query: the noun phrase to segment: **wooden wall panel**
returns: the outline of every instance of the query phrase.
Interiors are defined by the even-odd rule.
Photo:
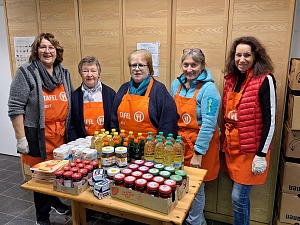
[[[204,0],[200,1],[196,0],[174,0],[173,9],[173,13],[174,17],[173,24],[172,51],[172,79],[174,79],[183,73],[180,67],[182,52],[184,48],[201,48],[206,58],[207,68],[211,70],[215,83],[221,92],[223,85],[223,76],[222,72],[225,59],[227,29],[228,13],[228,1],[210,0]]]
[[[155,78],[164,83],[169,89],[171,80],[170,73],[170,62],[171,18],[171,0],[162,1],[160,0],[154,0],[150,1],[146,0],[124,0],[123,16],[124,50],[124,77],[125,81],[128,81],[130,77],[127,59],[131,52],[136,49],[136,43],[141,42],[160,42],[160,76]]]
[[[122,0],[104,0],[100,1],[96,0],[79,0],[80,18],[80,29],[81,35],[82,57],[89,55],[95,55],[99,60],[102,68],[101,77],[102,81],[117,91],[122,83],[124,82],[123,75],[123,58],[122,27]]]
[[[9,44],[10,59],[11,69],[12,75],[14,76],[16,69],[15,56],[14,51],[15,53],[14,42],[14,37],[32,36],[36,36],[38,32],[38,22],[36,2],[35,0],[4,0],[4,5],[7,23],[8,24],[7,28],[7,32]]]
[[[50,32],[54,34],[57,39],[64,48],[64,59],[62,63],[66,68],[68,68],[71,74],[74,87],[78,86],[81,82],[81,79],[77,71],[77,67],[78,63],[81,58],[80,51],[79,31],[78,18],[78,9],[76,0],[39,0],[39,4],[40,16],[41,21],[40,26],[41,32]]]

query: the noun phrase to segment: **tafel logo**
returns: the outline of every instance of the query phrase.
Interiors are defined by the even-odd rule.
[[[113,195],[117,195],[119,190],[117,187],[111,187],[111,194]]]
[[[65,92],[61,92],[59,95],[60,99],[65,102],[67,101],[67,97]]]
[[[104,125],[104,116],[99,116],[97,119],[98,126],[99,125]]]
[[[141,111],[137,111],[134,115],[134,120],[137,122],[142,122],[144,119],[144,115]]]
[[[184,113],[182,116],[182,119],[185,124],[189,124],[191,121],[191,117],[188,113]]]

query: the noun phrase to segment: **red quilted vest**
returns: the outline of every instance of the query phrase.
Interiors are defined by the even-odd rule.
[[[263,125],[262,122],[262,115],[261,108],[258,95],[261,85],[265,78],[269,73],[258,76],[252,78],[247,86],[244,91],[238,107],[238,124],[237,124],[239,136],[240,151],[249,153],[252,152],[256,152],[259,146],[261,140],[262,130]],[[235,86],[236,80],[236,76],[232,75],[225,76],[225,82],[223,102],[223,115],[226,108],[227,96],[227,92],[232,92]],[[248,70],[247,77],[249,73]]]

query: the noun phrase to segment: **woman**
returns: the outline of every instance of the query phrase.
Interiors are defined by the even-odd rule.
[[[234,181],[232,193],[232,201],[234,212],[234,224],[238,225],[242,224],[246,225],[250,225],[250,192],[253,185],[263,184],[265,182],[269,166],[271,141],[274,133],[276,105],[275,80],[272,74],[273,70],[272,62],[265,49],[259,41],[253,37],[240,37],[235,39],[231,47],[227,60],[224,92],[223,99],[223,130],[224,136],[223,149],[230,178]]]
[[[51,33],[42,33],[36,37],[32,46],[29,61],[17,69],[15,76],[11,84],[8,105],[8,114],[11,119],[17,141],[17,151],[22,154],[21,159],[24,166],[23,175],[27,179],[31,179],[30,175],[24,173],[27,169],[40,162],[53,159],[53,150],[66,142],[66,131],[70,121],[71,95],[73,88],[69,71],[61,65],[63,58],[63,48]],[[67,214],[69,210],[58,198],[43,194],[34,192],[34,201],[36,209],[37,224],[50,225],[49,214],[52,207],[58,214]]]
[[[99,62],[97,58],[93,56],[87,56],[80,61],[78,65],[78,71],[81,76],[82,80],[82,85],[75,90],[72,94],[72,99],[71,122],[68,132],[69,141],[72,141],[82,137],[90,136],[94,135],[94,131],[99,131],[103,128],[106,130],[110,131],[110,125],[111,109],[114,98],[116,93],[113,89],[104,84],[100,81],[101,67]]]
[[[202,51],[198,48],[188,48],[183,50],[183,54],[181,60],[182,75],[173,81],[171,93],[176,103],[177,109],[179,115],[178,124],[179,129],[178,134],[181,135],[184,142],[185,151],[184,162],[185,165],[209,170],[204,180],[205,182],[213,180],[217,178],[220,166],[219,157],[219,142],[220,132],[217,123],[218,114],[220,102],[220,95],[209,70],[205,68],[205,57]],[[205,203],[204,182],[200,188],[193,202],[190,210],[185,220],[185,224],[192,225],[201,225],[206,224],[203,212]]]
[[[163,132],[166,137],[171,132],[176,138],[177,134],[177,114],[175,102],[170,95],[164,84],[154,79],[152,76],[154,72],[151,53],[146,50],[134,50],[128,58],[128,64],[130,71],[131,77],[130,81],[123,84],[117,92],[113,105],[112,111],[111,126],[112,128],[123,129],[127,131],[133,131],[136,137],[138,132],[143,133],[143,137],[147,137],[147,132],[152,131],[154,136],[159,132]]]

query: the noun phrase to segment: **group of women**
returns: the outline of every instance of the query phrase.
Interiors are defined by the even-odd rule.
[[[135,133],[152,131],[154,135],[162,131],[165,135],[172,133],[174,137],[181,134],[185,147],[184,165],[207,169],[207,174],[184,221],[188,225],[201,225],[206,224],[203,212],[205,201],[204,184],[218,177],[220,165],[220,145],[224,153],[229,176],[233,181],[232,200],[234,212],[234,225],[250,224],[250,192],[253,185],[264,183],[269,165],[271,140],[274,132],[276,100],[272,61],[261,43],[255,37],[241,37],[234,40],[227,59],[223,101],[209,69],[206,68],[205,55],[199,48],[184,48],[181,60],[182,74],[173,81],[170,94],[164,84],[154,79],[151,53],[146,50],[135,50],[128,56],[128,65],[131,77],[129,82],[124,83],[117,92],[100,81],[101,67],[97,58],[90,56],[83,58],[78,65],[78,70],[83,82],[74,92],[69,71],[61,65],[63,58],[63,48],[51,33],[41,33],[34,41],[29,62],[22,65],[17,70],[11,86],[8,104],[9,108],[8,114],[11,119],[17,141],[17,150],[21,155],[23,168],[29,168],[39,162],[53,158],[52,151],[63,143],[93,134],[95,130],[105,129],[110,131],[112,128],[130,130]],[[36,208],[37,224],[49,225],[50,208],[61,214],[69,213],[68,207],[57,198],[34,192],[34,201]],[[217,121],[220,110],[222,114],[222,136]]]

